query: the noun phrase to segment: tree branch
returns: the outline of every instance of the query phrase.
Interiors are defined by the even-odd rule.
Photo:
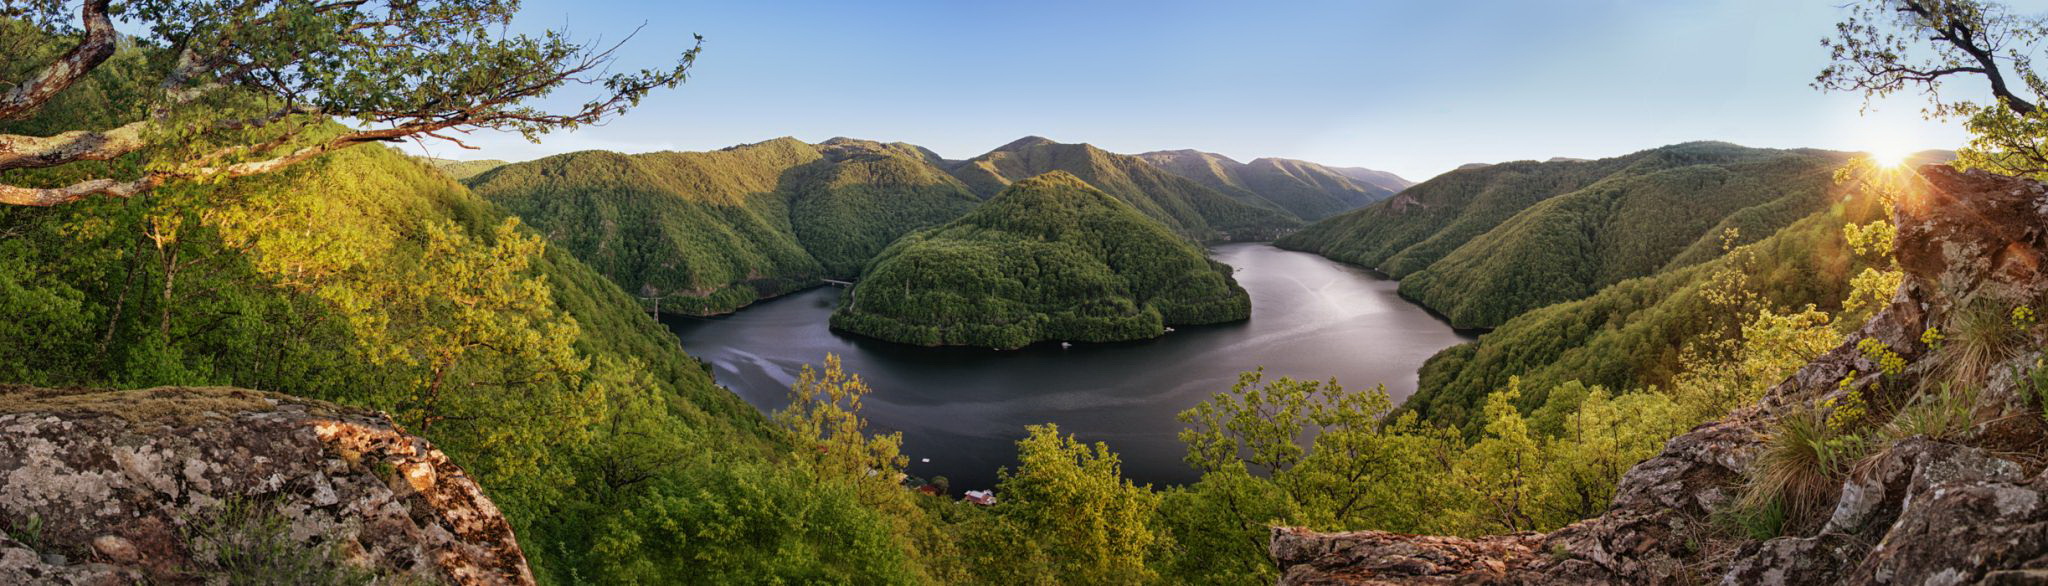
[[[1980,45],[1976,30],[1969,26],[1963,16],[1950,9],[1938,13],[1923,0],[1903,0],[1899,9],[1921,18],[1935,34],[1938,39],[1946,42],[1970,56],[1978,65],[1976,69],[1988,79],[1994,96],[2004,100],[2009,108],[2021,116],[2030,115],[2038,109],[2033,103],[2019,96],[2010,89],[1990,49]]]
[[[105,132],[83,131],[71,131],[48,137],[37,137],[0,134],[0,171],[24,168],[41,168],[88,160],[110,160],[143,148],[146,144],[140,135],[147,122],[135,122]]]
[[[11,119],[39,106],[69,87],[113,55],[118,35],[112,25],[107,10],[111,0],[86,0],[80,10],[85,30],[81,41],[62,57],[29,76],[0,96],[0,119]]]
[[[31,188],[0,184],[0,204],[34,206],[50,206],[73,202],[97,195],[125,198],[146,192],[161,184],[166,177],[158,174],[153,174],[131,181],[122,181],[106,178],[83,181],[65,187],[49,188]]]

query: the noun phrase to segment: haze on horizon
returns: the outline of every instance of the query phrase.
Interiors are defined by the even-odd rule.
[[[929,1],[886,3],[677,3],[624,0],[528,0],[513,28],[528,31],[565,26],[581,38],[622,39],[646,24],[620,51],[617,68],[660,66],[689,45],[689,32],[707,37],[691,80],[675,91],[659,92],[615,123],[546,136],[540,144],[482,131],[465,139],[480,151],[435,141],[407,146],[413,152],[448,158],[523,160],[578,150],[706,150],[790,135],[812,143],[837,136],[915,143],[949,158],[969,158],[1022,136],[1036,135],[1128,153],[1189,147],[1245,160],[1270,156],[1392,171],[1416,182],[1471,162],[1612,156],[1679,142],[1716,139],[1754,147],[1911,150],[1956,148],[1966,137],[1959,124],[1922,121],[1920,95],[1899,95],[1865,109],[1860,95],[1823,93],[1808,86],[1829,57],[1818,41],[1843,14],[1833,2],[1568,0],[1540,3],[1488,0],[1448,3],[1310,1],[1258,6],[1211,1],[1094,3],[1077,1],[958,5]],[[2022,15],[2048,11],[2048,0],[2011,3]],[[571,88],[543,103],[571,105],[585,96]],[[1948,93],[1978,98],[1974,85],[1953,84]]]

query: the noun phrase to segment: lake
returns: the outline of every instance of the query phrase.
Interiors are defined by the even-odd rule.
[[[785,406],[789,387],[804,364],[820,364],[828,353],[840,355],[846,369],[861,376],[874,390],[863,404],[872,428],[902,432],[911,475],[947,475],[955,492],[992,486],[998,468],[1015,465],[1015,441],[1025,436],[1024,426],[1049,422],[1087,442],[1103,441],[1122,456],[1124,474],[1140,483],[1176,484],[1194,481],[1196,473],[1184,464],[1176,414],[1234,385],[1240,372],[1264,366],[1268,377],[1336,379],[1349,390],[1384,384],[1397,404],[1416,389],[1418,367],[1440,349],[1471,340],[1422,308],[1397,296],[1395,281],[1314,255],[1278,249],[1266,244],[1231,244],[1212,247],[1213,258],[1232,266],[1253,300],[1250,320],[1232,324],[1181,328],[1154,340],[1101,344],[1043,344],[1014,351],[906,346],[828,330],[828,318],[843,290],[826,286],[762,302],[731,315],[712,318],[663,317],[688,352],[713,364],[716,380],[765,413]]]

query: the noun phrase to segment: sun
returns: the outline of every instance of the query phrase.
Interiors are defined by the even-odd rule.
[[[1873,162],[1879,166],[1888,168],[1903,166],[1913,153],[1905,148],[1893,145],[1889,146],[1871,148],[1867,153]]]

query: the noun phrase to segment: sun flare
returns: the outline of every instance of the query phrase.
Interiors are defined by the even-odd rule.
[[[1910,150],[1901,147],[1891,146],[1870,149],[1867,154],[1874,163],[1882,167],[1899,167],[1904,165],[1912,154]]]

